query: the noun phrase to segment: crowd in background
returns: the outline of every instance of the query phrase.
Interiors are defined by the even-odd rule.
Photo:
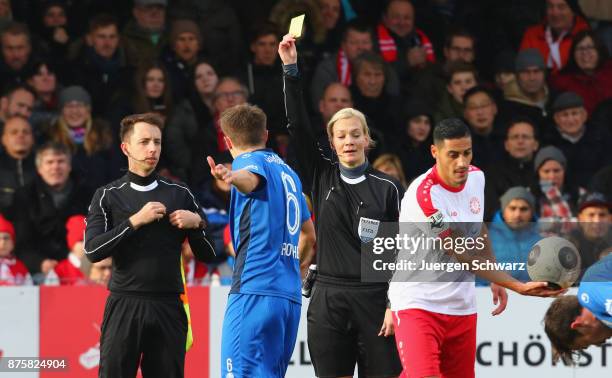
[[[186,244],[183,253],[188,284],[228,282],[234,255],[227,228],[230,186],[211,177],[204,157],[210,155],[223,164],[232,164],[219,123],[219,115],[228,107],[247,102],[260,106],[268,116],[269,146],[293,166],[297,166],[286,128],[281,64],[276,51],[292,17],[306,13],[304,33],[298,42],[300,67],[313,124],[322,149],[332,156],[324,127],[336,110],[351,106],[365,113],[376,144],[367,157],[374,167],[396,177],[405,186],[435,164],[430,152],[432,129],[441,118],[461,117],[472,130],[473,164],[486,172],[485,220],[491,222],[491,236],[499,261],[525,261],[531,246],[544,235],[560,233],[571,239],[580,251],[584,269],[611,251],[612,202],[612,65],[612,4],[604,0],[257,0],[48,0],[0,0],[0,280],[0,284],[76,284],[108,281],[110,260],[90,265],[83,258],[83,220],[95,189],[125,174],[128,162],[119,147],[118,134],[121,118],[133,113],[156,112],[166,119],[158,174],[187,183],[205,209],[218,254],[218,262],[206,265],[195,261]]]

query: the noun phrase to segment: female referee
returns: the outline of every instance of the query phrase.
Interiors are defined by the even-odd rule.
[[[279,54],[283,63],[285,101],[289,132],[296,150],[297,161],[303,182],[311,182],[318,245],[316,259],[318,273],[308,311],[308,346],[317,377],[352,377],[357,362],[360,376],[397,377],[402,370],[395,345],[392,316],[387,304],[388,283],[366,283],[361,281],[361,245],[373,228],[377,229],[381,222],[398,222],[401,197],[401,185],[392,178],[372,168],[367,161],[366,154],[371,143],[370,132],[363,113],[350,108],[341,109],[332,117],[327,126],[327,132],[334,156],[324,156],[313,135],[302,96],[297,64],[297,51],[294,38],[287,34],[279,45]]]

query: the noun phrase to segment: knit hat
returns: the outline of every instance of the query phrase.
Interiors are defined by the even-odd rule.
[[[8,233],[10,236],[14,244],[16,239],[15,234],[15,230],[13,224],[10,222],[0,214],[0,233]]]
[[[59,95],[59,109],[63,108],[67,103],[74,101],[79,102],[88,106],[91,106],[91,96],[83,87],[79,86],[70,86],[62,90]]]
[[[539,50],[534,48],[522,50],[517,54],[515,61],[515,68],[516,72],[523,71],[530,67],[534,66],[542,70],[546,70],[546,66],[543,58]]]
[[[584,107],[584,102],[582,97],[574,92],[564,92],[558,96],[554,101],[551,108],[552,112],[554,113],[570,108]]]
[[[560,163],[565,170],[567,162],[563,152],[559,149],[553,146],[548,146],[539,150],[534,159],[534,168],[537,173],[542,164],[549,160],[554,160]]]
[[[167,6],[167,0],[134,0],[134,5],[144,6],[153,5],[161,5],[165,7]]]
[[[191,33],[195,35],[198,41],[201,49],[202,45],[202,38],[200,29],[197,24],[193,21],[189,19],[180,19],[173,22],[170,34],[170,40],[173,45],[178,38],[180,34],[185,33]]]
[[[603,193],[595,192],[589,192],[580,198],[578,203],[579,207],[579,213],[585,208],[593,206],[602,207],[606,207],[612,211],[612,202],[609,201]]]
[[[82,215],[74,215],[69,217],[66,223],[66,228],[67,232],[66,237],[66,241],[69,249],[71,250],[77,242],[81,242],[84,240],[85,224],[85,217]]]
[[[535,205],[535,198],[531,192],[529,192],[527,188],[518,186],[508,189],[500,198],[502,212],[512,200],[516,199],[520,199],[524,200],[528,203],[532,210],[534,209]]]

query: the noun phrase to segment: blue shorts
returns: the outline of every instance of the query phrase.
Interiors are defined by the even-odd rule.
[[[229,296],[223,324],[221,354],[221,377],[226,378],[259,377],[284,377],[295,346],[301,311],[301,304],[280,297],[244,294],[230,294]]]

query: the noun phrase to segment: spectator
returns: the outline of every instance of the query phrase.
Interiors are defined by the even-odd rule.
[[[85,230],[85,217],[82,215],[74,215],[69,217],[66,223],[66,240],[69,251],[67,258],[60,261],[46,276],[44,284],[56,286],[59,285],[76,285],[85,283],[85,275],[83,271],[84,267],[84,253],[83,242]]]
[[[109,257],[95,263],[91,264],[90,269],[88,276],[89,280],[92,284],[104,286],[108,286],[111,277],[112,271],[112,257]]]
[[[342,17],[342,5],[340,0],[317,0],[317,4],[319,8],[322,20],[322,24],[326,31],[325,41],[321,47],[321,51],[320,54],[325,58],[337,50],[340,44],[340,38],[341,34],[340,32],[344,24],[344,21]]]
[[[408,69],[413,68],[424,67],[428,62],[432,63],[436,61],[433,46],[430,40],[421,29],[416,28],[415,23],[415,10],[411,0],[392,0],[388,2],[382,17],[382,23],[377,26],[377,38],[382,57],[386,62],[391,63],[399,77],[403,77]]]
[[[612,198],[612,165],[608,165],[599,171],[593,176],[589,185],[589,190],[603,193],[607,198]]]
[[[15,230],[12,224],[0,214],[0,286],[30,285],[32,284],[32,280],[31,276],[23,262],[16,258],[14,253],[15,241]]]
[[[606,130],[594,127],[587,122],[587,114],[582,97],[572,92],[564,92],[556,98],[552,106],[554,129],[548,130],[547,134],[543,136],[544,143],[554,145],[560,149],[568,160],[567,173],[575,186],[586,188],[590,179],[599,169],[612,162],[612,158],[606,145],[612,138]]]
[[[515,63],[516,81],[510,81],[504,89],[504,99],[501,109],[501,113],[504,121],[519,115],[528,117],[533,120],[536,124],[538,132],[542,130],[546,124],[546,118],[548,114],[547,107],[551,98],[549,90],[546,84],[545,69],[545,63],[539,51],[535,49],[528,49],[519,52],[516,58]]]
[[[409,182],[423,173],[433,166],[435,162],[432,156],[430,149],[433,142],[432,139],[433,119],[432,112],[425,103],[415,101],[411,101],[404,106],[403,117],[403,122],[400,128],[401,135],[397,138],[398,142],[395,148],[395,152],[399,156],[403,166],[406,179]]]
[[[465,106],[463,115],[471,131],[473,160],[471,164],[483,168],[497,161],[501,158],[501,149],[503,142],[503,134],[499,126],[496,121],[497,111],[497,106],[493,94],[487,89],[481,86],[477,86],[468,90],[463,97],[463,102]]]
[[[353,83],[350,88],[355,108],[364,113],[368,119],[370,127],[383,133],[385,141],[390,141],[394,137],[398,122],[396,118],[396,110],[399,109],[399,97],[391,95],[385,90],[388,82],[389,74],[391,70],[384,61],[378,54],[371,52],[364,52],[354,60]]]
[[[12,206],[16,190],[32,182],[36,176],[32,151],[34,143],[32,128],[26,119],[20,116],[13,116],[7,120],[2,131],[2,136],[1,143],[4,151],[0,152],[0,213],[7,215]]]
[[[113,135],[118,135],[120,122],[127,115],[132,114],[153,112],[159,114],[165,120],[169,117],[173,109],[173,104],[168,74],[164,67],[159,63],[147,64],[139,68],[134,78],[132,90],[119,98],[110,107],[108,118],[113,129]]]
[[[64,63],[68,52],[68,47],[72,40],[67,30],[68,24],[67,10],[65,2],[60,0],[52,0],[43,4],[42,11],[42,15],[40,35],[46,54],[53,63],[60,65]]]
[[[574,38],[569,54],[569,59],[567,65],[557,74],[552,75],[550,79],[551,87],[559,91],[570,91],[575,92],[583,98],[587,112],[591,114],[600,103],[604,100],[612,97],[612,61],[609,60],[607,51],[598,37],[593,31],[585,30],[577,34]]]
[[[167,159],[171,173],[190,185],[196,185],[210,178],[209,171],[204,164],[204,158],[210,149],[216,151],[218,142],[216,133],[210,125],[216,111],[214,106],[215,100],[214,95],[219,79],[213,66],[207,61],[201,60],[195,66],[195,79],[189,97],[178,104],[165,128],[165,148]]]
[[[247,85],[249,89],[249,103],[259,106],[267,114],[267,127],[270,133],[269,139],[273,146],[282,156],[286,156],[286,149],[288,142],[286,131],[286,120],[282,96],[277,95],[282,92],[283,87],[282,78],[282,69],[278,57],[277,50],[279,42],[276,25],[268,23],[257,27],[252,34],[250,49],[253,56],[245,65],[240,77]]]
[[[228,260],[228,255],[225,251],[225,247],[223,237],[224,231],[230,220],[229,215],[230,194],[231,186],[222,180],[214,178],[204,184],[197,194],[198,198],[207,218],[208,223],[207,230],[210,240],[213,244],[215,251],[220,251],[214,259],[208,262],[208,270],[212,275],[223,276],[232,276],[232,269],[228,262],[232,262],[234,259]],[[215,163],[222,164],[231,169],[233,159],[229,151],[226,151],[215,155]]]
[[[73,73],[70,82],[74,85],[80,85],[90,93],[95,94],[92,104],[92,113],[97,116],[105,116],[109,109],[109,105],[123,93],[128,92],[133,78],[134,70],[127,62],[124,48],[120,45],[118,23],[115,17],[107,14],[98,14],[92,18],[89,24],[89,31],[85,38],[85,44],[80,41],[73,46],[73,55],[77,55],[73,62]]]
[[[577,0],[546,0],[546,17],[540,24],[529,27],[525,32],[521,44],[520,49],[522,50],[535,48],[538,49],[546,62],[546,67],[556,72],[563,68],[568,61],[570,48],[574,36],[579,32],[590,28],[581,14]]]
[[[538,202],[540,218],[539,222],[543,223],[552,222],[558,223],[554,227],[561,226],[564,230],[568,223],[575,219],[575,211],[578,194],[576,189],[567,184],[566,179],[566,171],[567,161],[562,151],[553,146],[547,146],[538,151],[534,160],[534,168],[537,174],[538,182],[533,191],[536,196]]]
[[[512,51],[508,50],[504,50],[496,56],[494,64],[494,80],[497,90],[502,90],[511,82],[516,80],[515,68],[515,64],[516,54]]]
[[[242,34],[241,27],[236,14],[230,3],[224,0],[211,0],[207,1],[191,0],[191,4],[187,10],[189,16],[195,15],[196,22],[202,32],[203,38],[206,42],[206,52],[218,69],[219,76],[235,75],[244,59],[243,48],[244,50],[244,42],[241,37]]]
[[[58,101],[59,86],[56,66],[49,61],[43,60],[39,60],[33,64],[32,70],[27,76],[27,82],[35,92],[36,96],[30,119],[37,140],[39,140],[41,131],[46,126],[54,121],[59,116]]]
[[[16,191],[13,211],[15,228],[17,237],[16,248],[17,257],[23,261],[33,275],[40,273],[45,275],[56,266],[58,261],[67,257],[67,252],[65,224],[70,215],[86,213],[93,192],[70,177],[71,166],[69,150],[63,145],[51,142],[40,147],[36,154],[36,165],[38,176],[34,181]],[[33,277],[38,280],[42,277]]]
[[[390,153],[386,153],[381,155],[375,160],[373,164],[373,168],[390,176],[395,178],[402,185],[402,189],[406,189],[408,186],[404,173],[404,170],[401,162],[398,156]]]
[[[581,275],[593,264],[598,261],[600,252],[611,246],[612,246],[612,228],[610,227],[612,223],[612,203],[601,193],[591,192],[584,195],[579,201],[578,220],[578,227],[571,232],[568,239],[572,241],[579,251],[581,258]]]
[[[475,46],[475,37],[465,29],[461,28],[456,28],[447,34],[443,50],[443,54],[446,62],[452,62],[461,61],[470,64],[474,64],[476,55]]]
[[[534,244],[541,240],[535,220],[535,198],[525,187],[517,186],[508,189],[498,200],[501,205],[501,210],[497,211],[489,227],[488,234],[497,262],[502,263],[525,263]],[[523,282],[527,282],[531,280],[526,269],[522,270],[517,269],[507,272],[513,277]],[[477,278],[476,285],[489,284],[484,280]]]
[[[28,70],[32,60],[32,46],[31,35],[27,25],[15,22],[7,26],[1,33],[2,57],[0,60],[0,83],[23,83],[25,80],[25,74]]]
[[[454,62],[447,65],[447,73],[446,90],[438,103],[436,112],[434,116],[436,123],[444,119],[451,118],[462,118],[464,113],[463,97],[468,90],[476,86],[478,83],[477,71],[473,66],[462,62]]]
[[[357,56],[366,51],[373,51],[373,47],[372,32],[369,25],[359,20],[353,20],[347,24],[342,37],[340,48],[336,54],[320,62],[316,67],[311,84],[311,93],[312,103],[315,109],[316,109],[326,87],[333,82],[339,82],[344,85],[350,86],[352,82],[352,65]],[[389,77],[386,90],[393,95],[399,95],[399,80],[393,70]]]
[[[73,171],[80,179],[84,180],[92,187],[98,187],[120,176],[119,163],[121,156],[115,156],[112,149],[113,139],[110,127],[107,122],[98,118],[93,118],[91,112],[91,95],[81,87],[75,85],[61,90],[59,98],[60,116],[54,124],[50,125],[46,133],[48,140],[63,144],[72,154],[72,165]]]
[[[17,84],[8,88],[0,99],[0,129],[2,128],[7,119],[16,116],[21,116],[27,119],[31,116],[35,98],[35,92],[31,87],[21,84]]]
[[[167,37],[164,32],[166,21],[166,14],[167,0],[134,0],[134,4],[132,12],[133,18],[125,26],[121,35],[126,47],[127,61],[132,67],[139,67],[154,63],[159,57],[162,49],[167,43]]]
[[[505,131],[504,149],[505,153],[501,160],[492,165],[485,167],[485,172],[487,179],[487,184],[485,187],[485,221],[491,221],[495,213],[499,208],[499,199],[509,188],[517,186],[532,188],[536,186],[536,178],[534,174],[533,160],[535,154],[539,147],[538,137],[536,131],[533,121],[525,117],[515,117],[508,124]]]
[[[182,19],[174,22],[171,29],[169,49],[162,54],[162,60],[165,67],[169,74],[170,82],[172,89],[173,98],[180,99],[185,98],[190,85],[193,81],[193,73],[195,64],[200,56],[203,45],[200,31],[197,24],[190,20]]]
[[[0,33],[12,22],[13,18],[12,10],[11,5],[11,1],[9,0],[0,0]]]
[[[409,98],[417,98],[421,101],[426,103],[431,107],[435,107],[440,101],[446,90],[447,79],[444,66],[438,63],[434,63],[428,62],[425,66],[419,67],[413,67],[400,78],[402,87],[402,94]],[[443,52],[447,66],[456,62],[462,62],[468,64],[473,64],[475,58],[474,43],[474,37],[463,29],[457,28],[448,33],[445,40]]]

